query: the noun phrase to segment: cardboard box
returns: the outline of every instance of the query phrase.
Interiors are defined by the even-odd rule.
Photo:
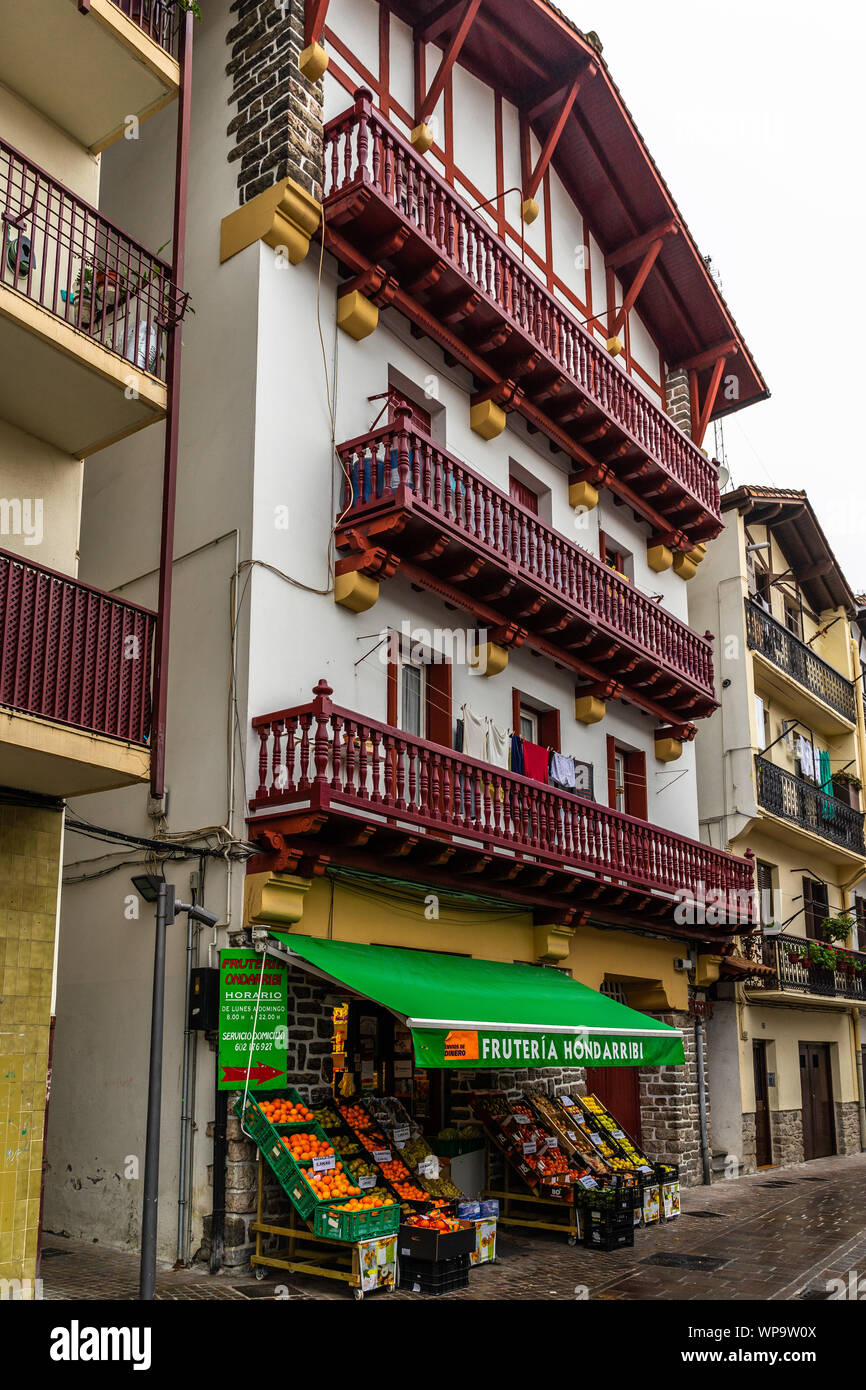
[[[495,1257],[496,1233],[497,1222],[496,1218],[480,1218],[473,1222],[476,1232],[476,1243],[474,1251],[470,1252],[470,1264],[474,1266],[493,1261]]]
[[[436,1230],[402,1224],[399,1229],[398,1249],[399,1256],[436,1262],[451,1259],[464,1254],[470,1254],[476,1249],[476,1234],[475,1225],[471,1222],[467,1222],[457,1231],[441,1232]]]

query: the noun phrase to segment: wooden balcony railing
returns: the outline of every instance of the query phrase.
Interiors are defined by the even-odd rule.
[[[135,366],[165,381],[166,330],[185,312],[186,298],[172,283],[169,265],[150,253],[39,167],[0,139],[0,254],[0,284],[22,295]]]
[[[0,553],[0,706],[141,745],[148,744],[150,725],[150,682],[155,613],[4,551]]]
[[[570,649],[591,659],[594,639],[604,651],[612,673],[630,671],[618,677],[642,697],[664,706],[665,716],[685,718],[715,709],[711,642],[665,610],[596,557],[563,536],[408,423],[408,412],[398,412],[398,421],[339,447],[344,479],[338,546],[376,530],[376,519],[402,513],[400,528],[385,520],[382,543],[408,560],[426,552],[421,527],[435,528],[437,534],[453,537],[447,550],[440,542],[413,566],[454,574],[456,548],[468,551],[474,563],[468,570],[471,585],[478,576],[478,558],[490,568],[479,580],[482,589],[490,590],[489,571],[506,574],[505,596],[495,602],[504,617],[548,636],[545,640],[564,652]],[[665,703],[663,673],[670,677],[674,690]]]
[[[756,755],[755,761],[758,804],[766,810],[851,851],[862,855],[864,851],[864,815],[842,800],[800,777],[794,775],[760,755]]]
[[[373,108],[367,92],[357,92],[355,106],[325,126],[325,232],[340,260],[342,248],[355,245],[377,266],[386,266],[399,290],[426,297],[430,307],[420,325],[430,331],[433,317],[444,323],[452,336],[464,334],[467,346],[490,361],[547,412],[556,430],[568,429],[576,444],[596,440],[599,461],[624,480],[637,479],[629,494],[640,502],[652,496],[654,513],[669,516],[671,526],[698,539],[721,530],[718,469],[491,229],[487,221],[455,192]],[[372,199],[388,221],[369,213]],[[384,302],[401,302],[389,292]],[[587,457],[579,446],[574,457]]]
[[[866,954],[842,948],[832,948],[836,959],[836,969],[826,968],[811,963],[806,954],[809,944],[806,938],[785,934],[775,938],[764,938],[762,942],[763,963],[773,969],[774,977],[766,980],[759,988],[787,990],[866,1001]]]
[[[182,7],[176,3],[165,3],[165,0],[113,0],[117,7],[135,23],[146,34],[172,56],[177,57],[179,28],[183,13]],[[78,0],[80,9],[85,0]],[[87,9],[91,0],[86,0]]]
[[[820,657],[758,604],[746,599],[746,619],[748,646],[759,652],[809,691],[853,723],[856,717],[854,689],[850,681]]]
[[[260,741],[259,785],[249,807],[253,813],[301,808],[313,814],[343,808],[367,818],[388,818],[412,833],[413,828],[463,843],[470,842],[487,854],[532,861],[532,867],[600,877],[646,891],[700,897],[703,891],[720,890],[727,896],[729,914],[739,921],[753,920],[753,869],[749,858],[741,859],[591,801],[469,757],[332,704],[330,686],[320,680],[311,703],[257,718],[252,723]]]

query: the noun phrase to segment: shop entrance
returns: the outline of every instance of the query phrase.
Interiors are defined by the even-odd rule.
[[[773,1166],[773,1160],[769,1100],[769,1093],[766,1053],[766,1041],[756,1039],[753,1043],[753,1059],[755,1103],[756,1151],[756,1164],[758,1168]]]
[[[832,1155],[836,1152],[834,1114],[829,1044],[799,1042],[799,1046],[804,1154],[806,1160]]]
[[[587,1068],[586,1075],[586,1086],[588,1095],[595,1095],[612,1114],[616,1115],[626,1132],[638,1143],[642,1143],[640,1113],[639,1076],[637,1068],[626,1067]]]

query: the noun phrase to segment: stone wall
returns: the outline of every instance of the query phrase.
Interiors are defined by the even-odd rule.
[[[694,1025],[694,1021],[686,1012],[653,1014],[660,1021],[682,1030],[686,1065],[641,1069],[639,1077],[642,1137],[644,1149],[651,1161],[662,1162],[669,1161],[680,1165],[680,1182],[686,1186],[703,1184]],[[709,1083],[705,1064],[705,1078],[707,1086],[707,1122],[710,1147],[711,1142]]]
[[[226,38],[232,54],[226,70],[232,82],[230,105],[238,108],[226,131],[236,141],[228,160],[238,163],[237,183],[241,205],[285,177],[290,177],[321,202],[323,158],[322,127],[322,81],[311,83],[299,72],[298,59],[304,48],[304,0],[288,0],[280,7],[271,0],[234,0],[230,13],[237,18]]]
[[[837,1102],[835,1106],[836,1136],[836,1153],[847,1155],[861,1152],[860,1130],[858,1105],[856,1101],[842,1103]]]
[[[666,410],[677,426],[691,437],[691,411],[688,373],[685,368],[678,368],[668,372],[665,383],[666,401]]]
[[[771,1111],[772,1149],[774,1163],[777,1167],[804,1162],[802,1110]]]

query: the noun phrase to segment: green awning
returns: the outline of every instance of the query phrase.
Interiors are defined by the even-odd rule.
[[[553,968],[498,962],[423,951],[365,945],[271,931],[270,935],[295,963],[384,1006],[401,1018],[412,1031],[416,1063],[419,1067],[480,1069],[558,1066],[656,1066],[684,1064],[682,1033],[581,984]]]

